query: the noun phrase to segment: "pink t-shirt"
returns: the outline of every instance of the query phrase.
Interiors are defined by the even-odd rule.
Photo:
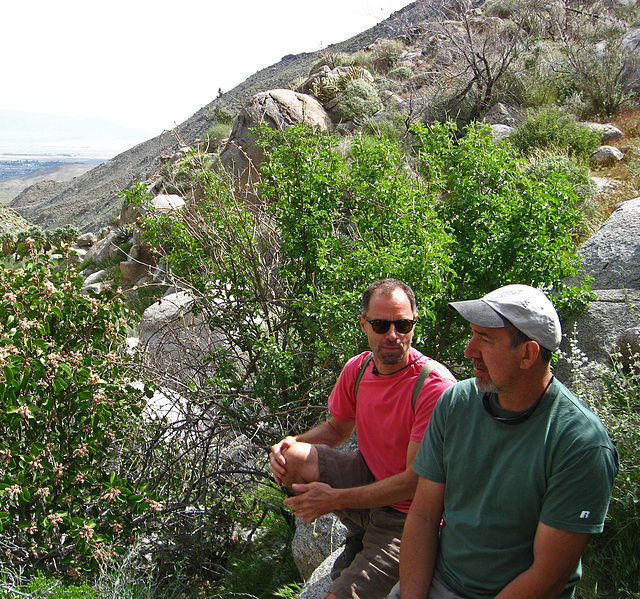
[[[389,376],[380,376],[372,374],[373,360],[368,364],[358,387],[357,408],[353,392],[355,380],[360,364],[369,352],[365,352],[350,359],[345,365],[329,397],[328,405],[331,415],[340,421],[356,423],[358,446],[376,481],[406,471],[406,457],[409,440],[421,441],[436,402],[444,390],[457,381],[444,366],[435,368],[424,383],[418,396],[414,412],[411,405],[411,398],[416,379],[427,357],[411,347],[409,361],[418,360],[396,374]],[[407,500],[391,506],[406,513],[411,502]]]

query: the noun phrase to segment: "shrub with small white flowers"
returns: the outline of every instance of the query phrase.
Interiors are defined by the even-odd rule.
[[[82,280],[72,267],[56,264],[45,254],[38,253],[28,239],[24,241],[21,268],[0,268],[0,529],[0,562],[9,567],[36,567],[77,577],[96,566],[101,556],[111,556],[130,543],[144,521],[155,518],[162,499],[135,480],[124,458],[132,442],[135,423],[147,393],[129,385],[124,349],[127,310],[117,290],[106,287],[99,293],[81,292]]]

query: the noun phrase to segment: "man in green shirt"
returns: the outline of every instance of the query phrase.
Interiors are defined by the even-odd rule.
[[[401,545],[400,586],[403,598],[517,599],[571,597],[581,574],[580,559],[590,534],[602,531],[618,463],[616,451],[599,419],[551,374],[550,361],[561,340],[561,327],[555,308],[543,293],[526,285],[508,285],[478,299],[449,304],[470,323],[472,335],[464,354],[473,364],[475,377],[448,388],[439,400],[412,466],[419,478],[416,494],[405,524]]]

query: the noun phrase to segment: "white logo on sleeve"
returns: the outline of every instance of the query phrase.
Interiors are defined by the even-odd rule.
[[[587,519],[589,518],[591,514],[590,511],[582,511],[580,515],[580,519]]]

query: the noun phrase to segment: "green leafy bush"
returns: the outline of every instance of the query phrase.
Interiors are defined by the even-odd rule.
[[[565,113],[559,107],[547,106],[539,109],[534,109],[529,111],[525,120],[509,138],[510,143],[521,152],[528,154],[540,149],[552,150],[580,158],[587,158],[599,147],[602,138],[601,134],[577,122],[574,117]]]
[[[584,218],[584,224],[588,225],[596,219],[595,209],[587,202],[596,194],[597,186],[590,174],[589,168],[581,161],[561,155],[543,153],[533,157],[532,162],[525,168],[525,174],[532,179],[551,180],[556,176],[563,186],[569,185],[575,194],[577,204]],[[582,239],[584,228],[582,227],[574,231],[578,239]]]
[[[379,92],[386,90],[391,91],[395,93],[400,91],[401,86],[399,82],[390,79],[385,77],[379,76],[374,79],[374,85]]]
[[[224,123],[215,123],[207,130],[206,137],[213,140],[223,139],[229,137],[232,129],[232,125]]]
[[[3,560],[8,564],[59,570],[73,576],[127,544],[140,525],[160,507],[157,495],[145,491],[145,484],[129,479],[130,464],[123,462],[142,403],[142,393],[130,386],[122,360],[127,311],[116,291],[107,288],[101,293],[81,294],[82,278],[71,268],[60,268],[45,255],[36,253],[29,238],[21,269],[0,269],[0,433],[4,441],[0,457],[0,521],[4,546]]]
[[[578,262],[575,251],[583,220],[580,210],[580,202],[571,182],[561,173],[551,170],[534,174],[526,172],[508,147],[493,144],[483,128],[468,127],[462,139],[457,139],[455,125],[435,123],[432,127],[417,125],[413,128],[420,142],[419,153],[422,171],[433,192],[441,195],[436,207],[439,218],[450,227],[452,239],[450,246],[452,272],[446,283],[448,292],[436,299],[437,307],[431,326],[433,356],[445,354],[460,360],[463,348],[459,341],[467,336],[467,332],[447,307],[448,300],[469,297],[478,297],[500,286],[512,283],[524,283],[552,290],[558,308],[577,309],[586,303],[588,285],[585,281],[580,288],[568,286],[564,279],[575,274]]]
[[[576,309],[586,297],[584,288],[567,288],[563,280],[575,272],[575,245],[580,229],[579,199],[566,177],[551,170],[530,177],[508,149],[493,145],[486,133],[472,128],[460,140],[450,125],[416,128],[414,165],[422,172],[418,177],[406,168],[407,158],[391,140],[356,137],[345,152],[333,136],[296,126],[284,132],[261,132],[268,159],[262,164],[261,202],[248,209],[236,199],[231,185],[222,185],[215,174],[206,175],[206,199],[184,212],[180,220],[154,214],[145,225],[153,243],[163,244],[171,271],[203,291],[216,306],[211,326],[223,325],[229,354],[219,346],[215,364],[238,363],[237,369],[216,381],[226,393],[249,384],[255,404],[282,415],[283,406],[323,405],[342,361],[363,346],[357,326],[349,326],[358,311],[358,293],[374,279],[391,276],[408,281],[415,289],[421,303],[420,324],[416,332],[416,343],[434,357],[455,360],[467,332],[462,323],[456,323],[446,305],[449,300],[481,295],[505,283],[521,282],[553,288],[561,303]],[[272,425],[289,430],[296,428],[280,416]]]

